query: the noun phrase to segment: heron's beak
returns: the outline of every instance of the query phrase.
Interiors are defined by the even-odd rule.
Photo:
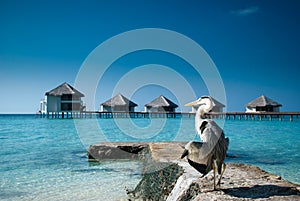
[[[188,151],[189,150],[185,149],[181,156],[181,160],[182,159],[188,155]]]
[[[198,100],[185,104],[185,106],[192,106],[201,105],[201,102]]]

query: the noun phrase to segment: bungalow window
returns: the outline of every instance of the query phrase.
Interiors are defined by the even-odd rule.
[[[269,112],[273,112],[274,110],[272,106],[266,106],[266,111]]]
[[[81,110],[81,104],[79,103],[72,103],[74,104],[70,103],[61,103],[61,110],[64,111],[72,111],[72,110],[76,111]]]
[[[163,107],[163,110],[166,112],[174,112],[174,108],[170,107]]]
[[[61,96],[61,100],[72,100],[72,95],[70,94],[64,94]]]
[[[72,103],[61,103],[61,110],[64,111],[71,111],[72,109]]]
[[[115,106],[114,109],[114,111],[118,112],[127,111],[128,111],[129,107],[128,109],[128,106]]]
[[[272,106],[266,106],[262,107],[256,107],[256,111],[260,111],[261,113],[261,111],[268,112],[273,112],[274,111]]]

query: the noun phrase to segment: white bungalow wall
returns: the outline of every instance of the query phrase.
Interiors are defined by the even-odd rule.
[[[254,107],[255,108],[247,107],[246,108],[246,113],[249,112],[249,113],[252,112],[256,112],[256,108]]]
[[[59,96],[47,96],[47,112],[60,112],[61,110],[61,97]]]
[[[103,105],[100,105],[100,110],[98,111],[103,112],[104,112],[104,110]]]
[[[158,108],[152,107],[145,107],[145,112],[159,112]]]
[[[47,110],[47,96],[45,96],[45,98],[40,100],[40,107],[39,112],[43,114],[45,114]]]

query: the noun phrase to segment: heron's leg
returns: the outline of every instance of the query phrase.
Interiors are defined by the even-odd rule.
[[[214,190],[216,190],[216,171],[217,167],[216,160],[213,160],[213,166],[212,164],[213,168],[213,172],[214,186]]]
[[[220,177],[218,183],[217,184],[220,188],[221,180],[221,179],[226,168],[226,164],[224,162],[222,165],[222,169]]]

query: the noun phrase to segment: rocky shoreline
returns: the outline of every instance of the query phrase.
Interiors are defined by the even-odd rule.
[[[243,164],[235,164],[231,163],[227,164],[227,168],[223,176],[220,190],[213,191],[213,180],[212,173],[201,179],[201,175],[184,160],[179,160],[185,142],[161,142],[159,143],[103,143],[91,146],[88,152],[89,160],[127,159],[132,160],[137,159],[143,161],[144,165],[142,175],[142,179],[135,189],[127,189],[128,198],[125,200],[165,200],[169,201],[182,200],[271,200],[300,200],[300,186],[285,180],[278,176],[262,170],[254,166]]]

